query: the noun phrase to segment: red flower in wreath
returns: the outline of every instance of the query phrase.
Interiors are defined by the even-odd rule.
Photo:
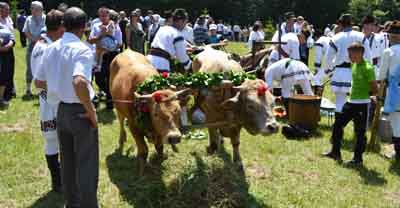
[[[155,102],[159,103],[162,102],[162,94],[159,92],[155,92],[153,95],[153,100],[154,98]]]
[[[169,77],[169,73],[167,72],[163,72],[162,75],[162,77],[166,79],[167,78]]]
[[[262,85],[258,87],[257,92],[258,96],[264,96],[268,90],[268,87],[266,85]]]

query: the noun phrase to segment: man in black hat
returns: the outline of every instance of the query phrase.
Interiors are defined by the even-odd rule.
[[[362,30],[365,36],[365,40],[367,40],[368,38],[369,43],[369,47],[371,51],[371,54],[372,62],[375,68],[376,74],[376,75],[380,74],[378,72],[380,59],[381,55],[383,52],[385,48],[384,40],[383,36],[382,36],[375,34],[376,29],[377,25],[376,19],[373,15],[368,15],[363,18],[362,23]]]
[[[187,45],[181,32],[184,28],[188,17],[186,11],[183,9],[177,9],[173,12],[172,19],[173,17],[173,22],[171,26],[167,25],[160,28],[155,37],[151,45],[151,48],[148,57],[149,60],[153,65],[159,72],[170,72],[171,68],[172,59],[175,58],[183,65],[185,70],[190,70],[192,63],[188,55],[186,49]]]

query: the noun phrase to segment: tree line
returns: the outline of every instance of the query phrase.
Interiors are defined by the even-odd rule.
[[[121,0],[43,0],[44,5],[48,9],[57,7],[57,5],[63,2],[69,5],[82,7],[91,16],[95,16],[97,9],[101,6],[106,6],[118,11],[122,10],[129,12],[136,8],[140,8],[144,11],[150,9],[161,14],[165,10],[181,7],[187,9],[192,20],[204,13],[208,13],[216,19],[221,19],[230,23],[245,24],[251,24],[256,20],[271,21],[275,24],[283,14],[288,11],[294,11],[297,15],[301,15],[318,27],[323,27],[328,24],[335,23],[340,14],[347,12],[351,12],[355,17],[355,22],[360,22],[363,16],[368,14],[372,14],[376,16],[383,22],[389,20],[400,18],[400,0],[338,0],[332,1],[310,0],[222,0],[218,1],[214,0],[203,0],[199,1],[187,0],[137,0],[133,1]],[[18,1],[18,9],[29,8],[30,0],[7,0],[10,1]]]

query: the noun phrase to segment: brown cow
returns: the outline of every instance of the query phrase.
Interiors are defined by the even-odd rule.
[[[276,121],[272,113],[273,96],[266,89],[264,80],[246,80],[241,86],[235,87],[228,84],[216,89],[212,89],[201,93],[198,97],[198,103],[201,109],[206,114],[206,123],[213,123],[223,121],[228,121],[231,125],[218,128],[208,128],[210,145],[207,150],[210,154],[215,153],[221,143],[221,136],[230,137],[233,148],[233,161],[242,168],[241,156],[239,151],[240,137],[240,131],[243,126],[250,134],[254,135],[258,134],[267,135],[277,132],[278,126]],[[197,72],[205,72],[210,73],[214,72],[237,71],[243,71],[239,64],[233,60],[229,60],[229,56],[225,53],[221,51],[217,51],[213,49],[208,48],[198,55],[193,62],[193,70]]]
[[[189,90],[185,90],[177,92],[170,90],[162,90],[149,95],[139,95],[135,92],[139,84],[143,83],[147,79],[159,73],[156,70],[143,55],[130,50],[126,50],[115,58],[111,64],[110,71],[110,91],[114,101],[118,116],[120,127],[119,150],[123,150],[123,146],[126,141],[126,132],[124,126],[125,119],[127,119],[129,128],[134,138],[138,148],[139,174],[143,175],[148,153],[148,148],[144,136],[148,137],[154,144],[157,152],[161,157],[163,153],[163,144],[169,144],[174,145],[180,142],[182,135],[180,131],[180,117],[181,109],[179,100],[185,98],[188,94]],[[138,116],[138,107],[143,105],[149,111],[151,120],[150,131],[146,131],[140,128],[136,120]]]

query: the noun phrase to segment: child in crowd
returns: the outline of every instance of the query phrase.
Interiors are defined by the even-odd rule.
[[[377,84],[375,76],[374,66],[372,65],[363,58],[364,50],[362,43],[358,42],[354,42],[348,49],[349,55],[352,65],[352,87],[349,101],[345,103],[342,111],[338,116],[334,123],[332,135],[332,151],[323,155],[340,162],[342,161],[341,153],[340,151],[343,138],[344,129],[351,120],[354,122],[354,129],[357,139],[355,147],[353,160],[349,161],[349,164],[356,165],[361,165],[363,161],[362,156],[365,150],[367,141],[366,137],[366,133],[368,117],[368,109],[371,101],[370,94],[376,95],[377,91]]]

